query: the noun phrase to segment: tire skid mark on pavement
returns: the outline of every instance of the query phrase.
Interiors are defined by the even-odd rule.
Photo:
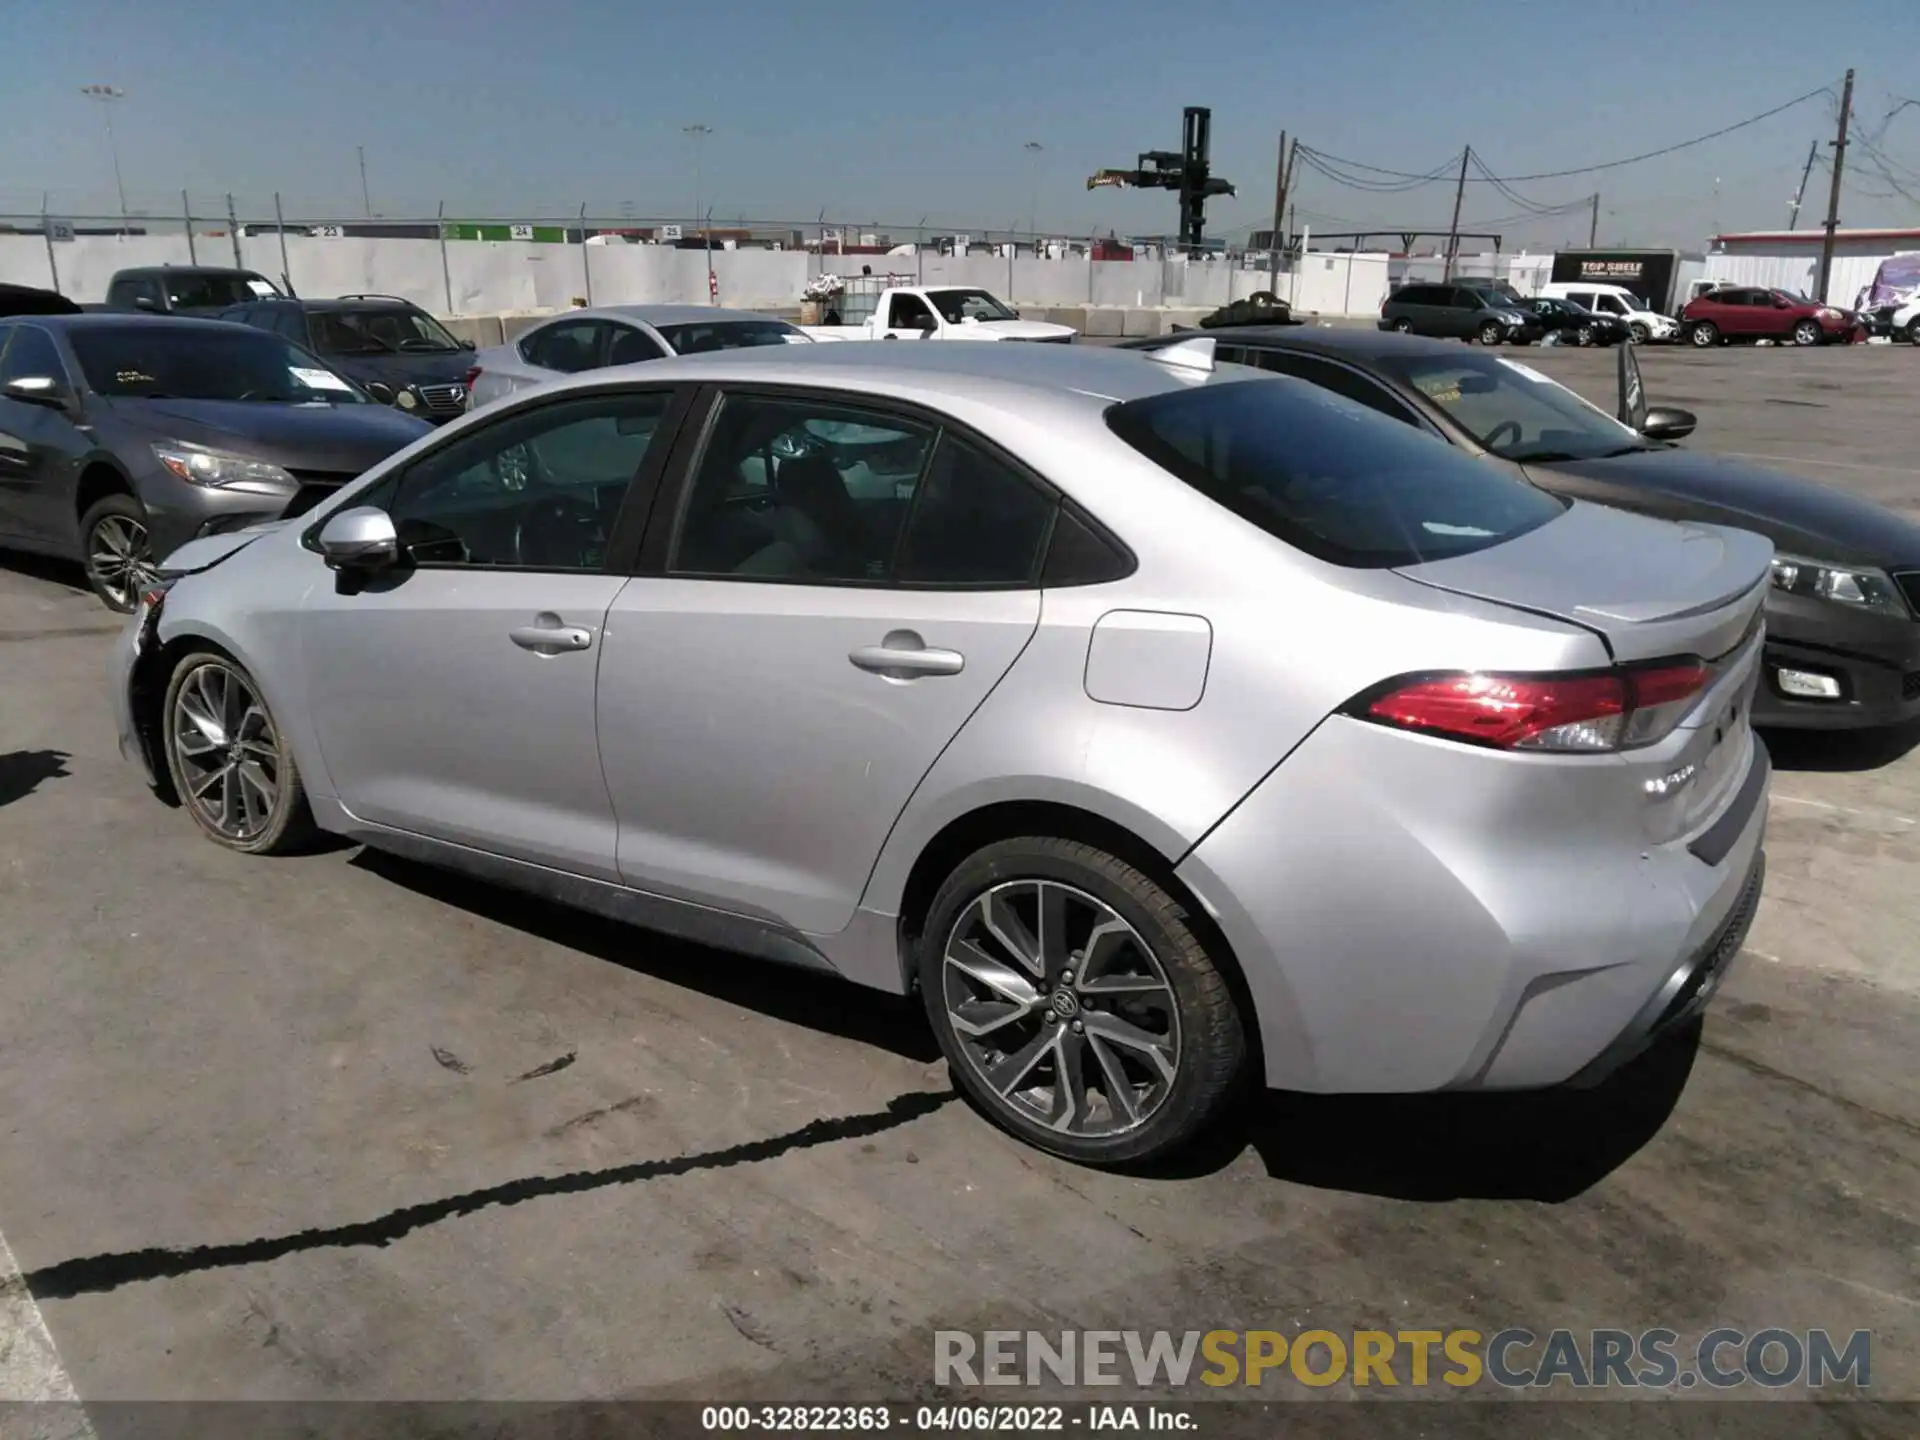
[[[0,1403],[31,1402],[63,1402],[70,1405],[78,1400],[77,1392],[62,1363],[29,1284],[21,1273],[4,1235],[0,1235]],[[94,1433],[81,1411],[66,1428],[74,1440],[90,1440]]]
[[[784,1133],[713,1150],[560,1175],[526,1177],[436,1200],[401,1207],[374,1219],[227,1244],[180,1248],[155,1248],[80,1257],[51,1265],[23,1276],[27,1298],[58,1299],[112,1291],[128,1284],[261,1263],[320,1248],[386,1247],[417,1229],[493,1207],[511,1206],[547,1196],[579,1193],[767,1161],[792,1152],[879,1134],[927,1116],[959,1097],[950,1090],[911,1091],[891,1099],[882,1110],[814,1120]]]

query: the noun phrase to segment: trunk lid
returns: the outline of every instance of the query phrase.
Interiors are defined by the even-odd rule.
[[[1575,623],[1599,635],[1620,664],[1683,655],[1715,659],[1740,646],[1763,606],[1769,583],[1772,543],[1761,536],[1723,526],[1670,522],[1576,501],[1562,517],[1507,542],[1465,555],[1399,568],[1397,573],[1420,584]]]

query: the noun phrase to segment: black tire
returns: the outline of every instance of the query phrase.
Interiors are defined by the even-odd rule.
[[[1640,344],[1649,343],[1651,336],[1650,329],[1642,322],[1629,322],[1629,334],[1633,343]]]
[[[1401,317],[1392,322],[1391,328],[1394,332],[1402,334],[1411,334],[1414,328],[1411,320],[1405,317]]]
[[[1804,347],[1817,346],[1824,341],[1824,333],[1816,321],[1808,319],[1799,322],[1795,325],[1791,335],[1792,342],[1797,346]]]
[[[1596,332],[1593,326],[1589,324],[1580,326],[1577,332],[1577,343],[1583,347],[1590,347],[1596,344]]]
[[[1505,337],[1505,329],[1498,322],[1490,320],[1483,323],[1477,331],[1477,338],[1480,344],[1491,347],[1499,345]]]
[[[168,772],[181,803],[207,838],[227,849],[247,854],[278,855],[296,852],[311,841],[316,828],[298,768],[285,735],[249,673],[234,660],[213,650],[198,650],[185,655],[176,665],[167,687],[162,715],[162,742]],[[177,740],[181,696],[188,686],[216,669],[238,677],[249,690],[265,720],[271,744],[258,747],[256,763],[271,756],[274,801],[265,811],[264,824],[243,834],[224,833],[204,811],[199,783],[210,771],[194,769]],[[237,741],[248,732],[244,715],[238,724],[223,726]],[[230,773],[225,783],[240,789],[247,788],[238,773]],[[215,746],[213,750],[236,754],[237,746]]]
[[[913,960],[930,1021],[962,1092],[994,1123],[1036,1148],[1091,1166],[1135,1165],[1175,1153],[1201,1135],[1242,1077],[1248,1050],[1238,1006],[1223,972],[1180,903],[1141,870],[1094,846],[1053,837],[1035,836],[1001,841],[977,851],[953,869],[933,899]],[[1172,1001],[1160,1001],[1174,1045],[1173,1077],[1130,1126],[1106,1135],[1069,1134],[1049,1126],[1018,1101],[1022,1079],[1056,1067],[1062,1051],[1042,1051],[1008,1086],[1009,1099],[987,1082],[982,1061],[966,1049],[949,1012],[948,942],[989,892],[1003,886],[1016,897],[1023,885],[1046,885],[1080,897],[1088,914],[1103,906],[1134,932],[1120,953],[1145,954],[1140,969],[1165,977],[1155,988]],[[1132,1002],[1091,989],[1083,1011],[1060,996],[1071,990],[1055,966],[1044,979],[1029,982],[1039,998],[1021,1014],[994,1031],[997,1043],[1030,1047],[1080,1035],[1081,1022],[1103,1006],[1118,1020]],[[1095,1108],[1085,1076],[1108,1093],[1097,1049],[1084,1037],[1076,1040],[1089,1116]],[[1139,1062],[1135,1075],[1164,1073],[1111,1043],[1104,1052]],[[1084,959],[1085,949],[1065,954],[1068,967]],[[1120,1116],[1119,1108],[1105,1102],[1109,1120]],[[1049,1090],[1050,1106],[1059,1103],[1058,1087]],[[1071,943],[1071,919],[1063,927]]]
[[[98,598],[114,613],[131,614],[137,607],[144,578],[149,578],[156,561],[148,536],[148,518],[143,506],[133,495],[116,492],[99,500],[84,513],[80,527],[84,568],[89,584]]]
[[[1920,346],[1920,317],[1910,322],[1903,333],[1903,338],[1910,344]]]
[[[1711,321],[1693,322],[1686,332],[1685,338],[1696,348],[1709,348],[1718,344],[1721,338],[1717,326]]]

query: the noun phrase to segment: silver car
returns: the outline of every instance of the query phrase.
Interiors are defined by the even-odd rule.
[[[919,991],[960,1086],[996,1122],[1036,1145],[1090,1164],[1135,1162],[1188,1141],[1242,1079],[1298,1090],[1400,1092],[1590,1082],[1700,1010],[1741,942],[1760,893],[1768,762],[1748,723],[1772,549],[1756,536],[1559,500],[1314,385],[1212,361],[1211,338],[1148,354],[1066,347],[853,345],[733,351],[586,375],[492,405],[413,445],[298,520],[197,541],[178,552],[119,643],[113,689],[123,748],[214,842],[250,854],[287,850],[318,828],[667,932],[893,992]]]
[[[476,353],[466,374],[469,410],[519,390],[584,371],[656,360],[672,355],[771,345],[812,343],[802,330],[781,320],[761,314],[690,305],[627,305],[568,311],[527,330],[511,342]]]

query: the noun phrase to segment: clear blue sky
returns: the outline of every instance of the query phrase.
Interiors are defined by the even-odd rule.
[[[202,207],[229,190],[258,218],[282,191],[292,218],[350,217],[361,208],[355,145],[364,145],[376,211],[558,217],[587,202],[596,216],[685,217],[694,207],[693,145],[681,127],[707,123],[702,189],[717,222],[739,216],[902,226],[1026,227],[1037,174],[1039,226],[1052,231],[1171,231],[1175,204],[1166,192],[1085,191],[1086,176],[1151,148],[1177,149],[1182,105],[1213,106],[1215,171],[1242,188],[1211,208],[1212,230],[1231,235],[1268,222],[1280,129],[1328,152],[1391,168],[1423,172],[1469,143],[1502,175],[1559,170],[1646,151],[1752,115],[1858,68],[1856,109],[1870,128],[1920,85],[1920,0],[1380,0],[1103,0],[786,0],[639,3],[635,0],[0,0],[0,211],[37,210],[44,189],[55,212],[109,214],[117,206],[101,108],[78,93],[90,81],[123,87],[113,118],[131,207],[173,212],[184,186]],[[1532,200],[1557,204],[1602,191],[1601,240],[1697,244],[1710,230],[1782,226],[1811,140],[1833,135],[1832,107],[1824,97],[1720,140],[1623,170],[1518,186]],[[1446,226],[1451,184],[1395,195],[1361,193],[1304,170],[1297,204],[1317,230],[1367,224]],[[1895,184],[1863,167],[1842,211],[1846,224],[1919,224],[1920,150],[1920,106],[1896,116],[1881,142]],[[1586,217],[1501,224],[1509,248],[1586,238]],[[1511,216],[1519,206],[1470,184],[1463,221]],[[1802,224],[1825,211],[1825,176],[1816,169]]]

